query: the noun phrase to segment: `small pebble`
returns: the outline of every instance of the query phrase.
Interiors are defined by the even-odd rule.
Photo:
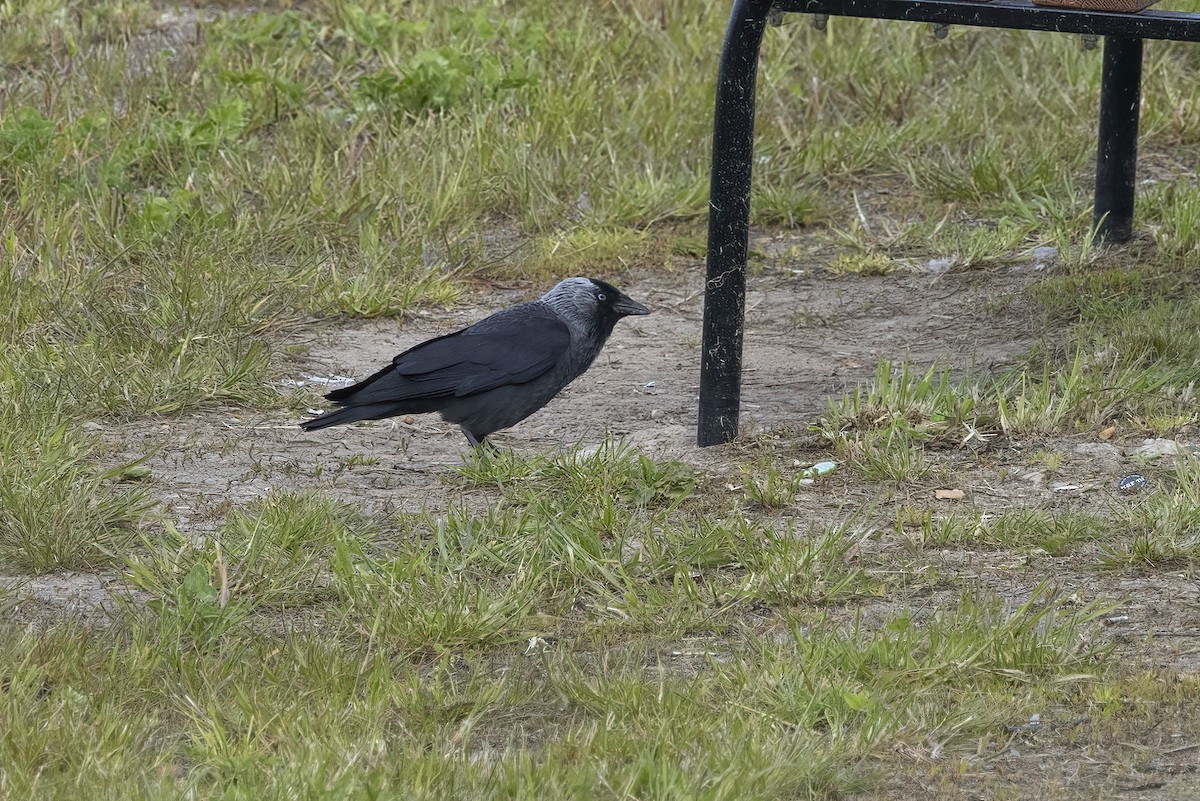
[[[1144,440],[1142,444],[1132,451],[1133,456],[1148,458],[1159,458],[1165,456],[1178,456],[1192,451],[1188,447],[1174,440],[1163,438],[1153,438]]]

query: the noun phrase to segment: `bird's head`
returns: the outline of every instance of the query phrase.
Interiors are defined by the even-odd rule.
[[[606,337],[620,317],[650,314],[649,309],[633,300],[609,283],[597,279],[574,277],[561,281],[540,299],[564,318],[582,327],[603,332]]]

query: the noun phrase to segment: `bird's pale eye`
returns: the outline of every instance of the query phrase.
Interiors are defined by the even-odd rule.
[[[598,293],[596,297],[598,301],[603,302],[607,301],[607,297],[605,293]]]

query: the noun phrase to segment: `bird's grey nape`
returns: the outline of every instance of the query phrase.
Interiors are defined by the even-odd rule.
[[[590,278],[575,277],[562,280],[547,292],[541,296],[540,300],[556,312],[563,319],[577,325],[590,321],[595,313],[596,305],[594,297],[596,286]]]
[[[543,300],[547,300],[558,297],[572,296],[582,293],[591,294],[595,288],[595,284],[591,279],[583,277],[572,277],[560,281],[553,287],[541,296]]]

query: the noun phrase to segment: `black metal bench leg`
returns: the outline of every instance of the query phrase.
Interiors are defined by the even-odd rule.
[[[1142,63],[1143,41],[1137,38],[1105,37],[1104,46],[1094,212],[1095,238],[1097,243],[1128,241],[1132,235]]]
[[[759,50],[771,0],[735,0],[723,47],[718,76],[714,118],[708,242],[702,344],[698,430],[697,443],[702,447],[723,443],[735,437],[738,430],[751,175],[752,169],[756,76]]]

